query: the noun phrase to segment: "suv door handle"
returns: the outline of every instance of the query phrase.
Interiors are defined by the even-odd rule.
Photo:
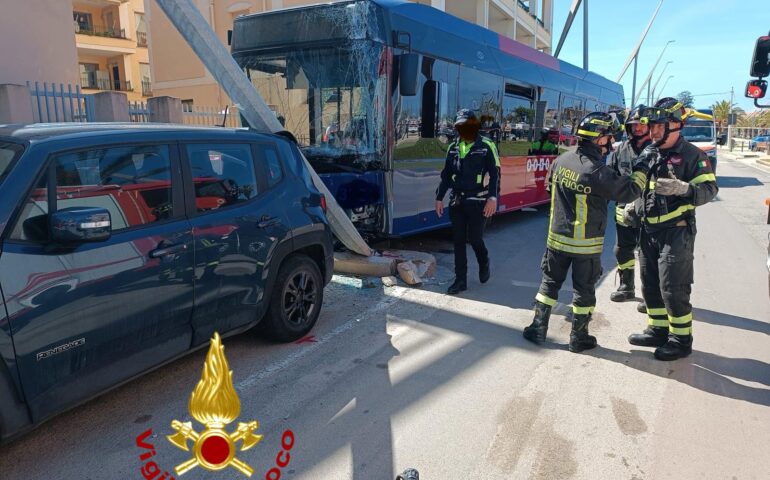
[[[187,250],[187,245],[183,243],[181,244],[164,244],[164,242],[160,242],[162,246],[153,250],[149,252],[149,258],[158,258],[172,255]]]
[[[272,226],[277,224],[280,223],[280,219],[276,217],[271,217],[267,215],[263,215],[260,219],[260,220],[257,224],[258,229],[259,228],[264,228]]]

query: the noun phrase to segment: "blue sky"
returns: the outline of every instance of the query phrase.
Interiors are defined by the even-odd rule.
[[[735,89],[735,104],[747,111],[755,110],[753,102],[743,96],[743,91],[749,78],[749,66],[756,39],[770,30],[770,0],[664,0],[660,11],[640,50],[637,74],[637,90],[645,79],[667,41],[674,40],[668,47],[652,78],[653,85],[667,61],[671,61],[658,85],[659,91],[669,75],[674,75],[665,87],[663,96],[675,96],[679,91],[690,90],[695,96],[695,108],[707,108],[718,100],[729,100],[731,86]],[[615,81],[660,0],[589,0],[589,69]],[[582,67],[583,63],[583,16],[581,7],[558,58]],[[572,0],[554,0],[553,49],[557,46]],[[627,98],[626,104],[630,105],[633,68],[632,64],[621,81]],[[646,87],[641,102],[646,101]]]

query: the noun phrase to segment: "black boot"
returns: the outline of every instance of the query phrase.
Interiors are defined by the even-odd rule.
[[[524,328],[523,333],[524,338],[535,343],[541,343],[545,341],[551,311],[551,307],[536,300],[534,309],[535,311],[534,319],[530,325]]]
[[[619,270],[620,284],[617,291],[611,293],[610,300],[614,302],[622,302],[635,299],[635,280],[634,269],[625,269],[623,270]]]
[[[661,347],[667,343],[668,337],[668,328],[664,327],[660,327],[648,326],[641,334],[631,334],[628,338],[629,343],[636,346],[653,347]]]
[[[588,334],[588,325],[591,319],[590,314],[577,314],[573,316],[572,325],[572,329],[570,334],[569,351],[576,353],[597,347],[597,341],[595,337]]]
[[[479,280],[482,284],[487,282],[490,277],[490,262],[488,258],[485,262],[479,265]]]
[[[452,295],[457,294],[463,291],[467,290],[467,283],[466,279],[462,278],[456,278],[454,282],[450,286],[447,290],[447,293]]]
[[[637,305],[637,311],[640,313],[646,314],[647,312],[646,305],[645,301],[640,301]]]
[[[676,335],[672,334],[669,335],[666,343],[655,350],[654,355],[655,358],[662,361],[671,361],[689,356],[692,352],[692,335]]]

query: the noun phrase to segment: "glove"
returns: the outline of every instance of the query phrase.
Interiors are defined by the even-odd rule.
[[[624,223],[628,225],[635,225],[637,220],[637,215],[635,206],[634,202],[625,205],[623,209],[623,215]]]
[[[690,193],[691,185],[687,182],[676,179],[663,177],[656,180],[655,193],[664,196],[686,196]]]
[[[660,155],[658,148],[652,145],[650,145],[645,148],[637,158],[633,168],[634,171],[641,171],[647,174],[651,169],[658,159]]]

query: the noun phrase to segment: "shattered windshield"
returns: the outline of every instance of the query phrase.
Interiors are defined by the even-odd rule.
[[[22,145],[6,142],[0,142],[0,184],[1,184],[10,171],[17,158],[18,158],[23,150]]]
[[[385,144],[385,103],[387,88],[386,50],[380,44],[359,40],[325,48],[296,48],[286,52],[243,56],[238,59],[253,84],[287,130],[295,135],[305,155],[318,171],[358,171],[381,168],[384,164]]]

